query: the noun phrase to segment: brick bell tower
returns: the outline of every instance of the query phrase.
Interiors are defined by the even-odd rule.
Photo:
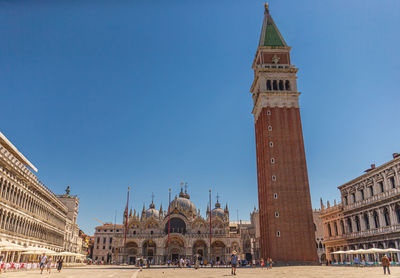
[[[290,62],[290,50],[271,17],[267,4],[265,4],[265,11],[260,40],[252,67],[254,71],[254,79],[251,89],[254,106],[253,110],[255,125],[258,188],[261,240],[261,256],[265,259],[269,257],[275,262],[297,264],[314,263],[318,260],[315,240],[315,236],[305,154],[299,107],[299,93],[297,89],[297,68]]]

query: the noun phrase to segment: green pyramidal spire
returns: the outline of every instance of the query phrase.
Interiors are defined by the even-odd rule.
[[[269,12],[268,4],[266,4],[265,7],[265,12],[260,41],[260,46],[268,46],[279,47],[283,47],[287,46],[277,27],[274,22]]]

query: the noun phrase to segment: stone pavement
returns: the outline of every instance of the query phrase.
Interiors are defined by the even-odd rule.
[[[187,278],[218,278],[233,277],[230,273],[230,269],[226,268],[207,268],[195,270],[191,268],[187,269],[159,268],[144,269],[142,272],[138,272],[137,268],[120,266],[88,266],[84,267],[64,269],[60,274],[53,270],[51,274],[46,273],[40,274],[40,271],[27,271],[2,273],[0,278],[16,277],[14,278],[40,277],[45,278],[49,277],[60,278],[80,278],[84,277],[93,278]],[[291,277],[300,278],[353,278],[366,277],[370,278],[379,277],[384,277],[382,267],[376,267],[359,268],[351,267],[302,266],[301,266],[296,267],[276,267],[271,270],[267,270],[246,268],[239,268],[235,277],[246,278],[256,278],[260,277],[275,278]],[[391,277],[400,277],[400,267],[391,268],[392,273]]]

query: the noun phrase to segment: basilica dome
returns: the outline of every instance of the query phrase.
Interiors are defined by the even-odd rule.
[[[149,207],[149,209],[147,209],[145,213],[146,217],[150,217],[153,216],[157,218],[159,217],[159,212],[155,207],[154,203],[152,202]]]
[[[197,209],[193,202],[190,199],[189,193],[188,195],[186,191],[184,194],[182,189],[178,197],[174,197],[176,198],[171,202],[171,207],[170,205],[171,210],[172,210],[176,209],[181,210],[185,213],[193,212],[193,215],[197,215]]]
[[[212,215],[213,217],[217,216],[221,218],[222,220],[225,216],[225,212],[221,207],[219,202],[217,201],[216,205],[215,203],[215,207],[212,211]]]

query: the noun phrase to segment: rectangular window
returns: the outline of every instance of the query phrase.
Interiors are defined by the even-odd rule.
[[[348,205],[348,197],[346,196],[344,196],[344,204],[347,205]]]
[[[384,187],[383,182],[379,182],[380,192],[384,192]]]
[[[374,194],[373,186],[370,186],[369,188],[370,192],[370,196],[373,196]]]
[[[103,244],[106,244],[106,238],[103,238]]]
[[[97,238],[97,244],[101,243],[100,242],[100,238]]]
[[[390,183],[393,189],[394,188],[396,187],[394,177],[390,177],[389,179],[390,181]]]
[[[361,196],[361,200],[364,200],[364,190],[362,189],[360,190]]]
[[[357,201],[356,200],[355,193],[353,193],[351,194],[353,203]]]
[[[112,238],[110,237],[109,242],[111,245],[112,241]]]
[[[105,248],[105,246],[103,246],[103,251]]]

